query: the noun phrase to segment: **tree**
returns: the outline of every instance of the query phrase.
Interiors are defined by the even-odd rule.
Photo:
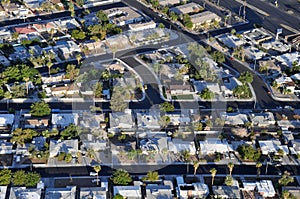
[[[102,96],[102,92],[103,88],[101,83],[99,82],[97,82],[94,86],[94,90],[93,88],[94,92],[94,96],[97,98],[103,97]]]
[[[51,72],[51,68],[53,65],[54,64],[50,61],[49,60],[46,64],[48,68],[48,73],[50,76]]]
[[[79,65],[82,58],[81,54],[80,53],[76,54],[77,65],[78,64]]]
[[[159,121],[160,125],[163,127],[167,127],[168,125],[171,121],[170,117],[166,115],[164,116],[162,116]]]
[[[286,171],[285,171],[281,178],[278,180],[279,185],[283,186],[287,186],[289,183],[293,183],[294,181],[294,179],[291,175],[290,177],[290,173]]]
[[[161,104],[160,103],[159,107],[161,111],[168,112],[173,112],[174,111],[174,107],[171,103],[167,102],[165,102]]]
[[[117,194],[112,198],[115,199],[124,199],[124,197],[122,195],[118,194]]]
[[[86,37],[86,35],[84,31],[77,30],[73,30],[71,33],[72,38],[73,38],[77,40],[84,40]]]
[[[214,98],[215,96],[214,92],[211,91],[207,88],[206,88],[202,90],[200,94],[200,97],[206,100],[209,100]]]
[[[169,13],[170,18],[172,19],[170,20],[177,21],[178,17],[177,13],[176,15],[175,12],[174,13],[173,11]]]
[[[130,175],[126,170],[122,169],[119,169],[115,171],[114,172],[111,178],[111,179],[115,186],[116,185],[127,185],[132,182],[132,179]]]
[[[0,186],[6,186],[10,184],[11,176],[11,170],[5,169],[4,169],[0,171]]]
[[[234,163],[230,162],[227,164],[227,166],[229,169],[229,176],[232,176],[232,172],[234,167]]]
[[[200,165],[200,161],[194,161],[193,164],[194,171],[194,175],[196,175],[197,169],[198,169]]]
[[[183,161],[187,163],[190,162],[191,156],[189,151],[185,149],[186,150],[182,150],[180,153],[183,159]]]
[[[232,186],[233,184],[233,180],[232,176],[228,175],[227,175],[225,179],[225,184],[228,186]]]
[[[163,23],[159,23],[158,28],[162,28],[161,29],[165,28],[165,25]]]
[[[21,186],[25,185],[26,178],[26,174],[25,171],[21,170],[16,171],[13,175],[12,180],[13,185],[17,186]]]
[[[94,171],[97,173],[97,180],[96,181],[98,186],[99,184],[98,179],[99,173],[101,170],[101,166],[99,165],[95,165],[97,166],[93,166]]]
[[[41,178],[40,174],[39,174],[35,172],[30,172],[26,174],[25,185],[27,187],[36,187],[37,183],[39,182]]]
[[[41,117],[50,115],[51,111],[51,109],[49,105],[49,104],[44,101],[38,101],[40,102],[36,102],[32,104],[30,108],[31,108],[30,113],[33,116],[37,117]]]
[[[60,133],[61,139],[68,139],[66,140],[77,138],[78,136],[78,129],[76,125],[72,124],[71,124]]]
[[[35,130],[29,129],[24,129],[24,130],[20,128],[15,129],[12,133],[12,137],[10,141],[13,143],[15,143],[21,145],[22,145],[26,143],[24,142],[31,141],[34,136],[37,136],[37,132]]]
[[[212,54],[213,60],[216,62],[221,63],[225,62],[225,57],[223,53],[219,51],[214,51]]]
[[[80,71],[79,70],[74,64],[68,64],[66,70],[66,78],[71,79],[69,80],[74,81],[76,77],[78,77]]]
[[[153,171],[149,171],[146,176],[145,176],[141,179],[144,181],[155,181],[159,180],[159,177],[158,172]]]
[[[117,89],[115,88],[113,93],[111,97],[110,103],[110,107],[112,111],[121,112],[125,111],[125,110],[127,107],[128,106],[126,102],[124,102],[125,98],[124,100],[124,95],[122,93],[120,89]]]
[[[260,169],[262,167],[262,163],[261,162],[257,162],[256,164],[257,172],[257,179],[259,179],[260,173],[261,172]]]
[[[101,10],[97,12],[96,15],[98,19],[100,24],[103,24],[108,23],[109,20],[107,14],[105,14],[103,10]]]
[[[217,169],[216,168],[212,168],[210,171],[212,178],[212,186],[214,183],[214,179],[217,172]]]
[[[277,152],[278,155],[282,157],[284,155],[284,151],[281,149],[280,148]]]
[[[246,72],[241,73],[240,78],[239,76],[238,80],[241,81],[242,84],[251,83],[253,82],[253,76],[250,72],[246,71]]]
[[[243,144],[244,145],[239,145],[237,149],[238,153],[240,154],[242,159],[252,161],[257,161],[260,157],[261,154],[260,151],[255,150],[251,145]]]

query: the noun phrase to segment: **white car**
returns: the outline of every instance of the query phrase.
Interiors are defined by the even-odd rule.
[[[90,176],[97,176],[97,173],[95,172],[90,172]]]
[[[100,179],[94,179],[93,178],[92,183],[99,182],[100,182]]]

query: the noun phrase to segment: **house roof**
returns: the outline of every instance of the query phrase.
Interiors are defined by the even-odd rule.
[[[241,197],[241,196],[239,188],[235,186],[213,186],[212,189],[213,189],[213,193],[218,196],[225,197],[223,198],[240,199]]]
[[[260,180],[262,181],[256,182],[256,184],[257,192],[264,196],[265,197],[274,197],[276,193],[276,192],[273,185],[271,180]]]
[[[36,29],[35,30],[32,26],[28,25],[29,26],[17,27],[14,28],[15,32],[19,33],[20,34],[25,34],[37,32]]]
[[[25,187],[12,187],[10,193],[10,199],[20,199],[18,198],[27,199],[40,199],[41,197],[41,189],[29,189]]]
[[[52,125],[57,126],[59,125],[64,126],[68,126],[69,124],[73,124],[77,125],[78,123],[78,117],[79,117],[77,113],[60,113],[56,114],[52,114],[52,121],[51,119]]]
[[[0,199],[5,199],[6,196],[7,186],[0,186]]]
[[[203,7],[196,3],[192,2],[190,3],[189,3],[182,5],[177,6],[173,8],[171,8],[171,11],[175,12],[177,14],[187,14],[199,11],[201,9],[203,9]]]
[[[114,186],[114,195],[118,194],[118,193],[124,197],[126,198],[133,199],[138,199],[142,198],[141,191],[141,187],[139,186]]]
[[[80,199],[92,199],[90,198],[99,199],[106,199],[107,189],[108,188],[104,187],[100,186],[102,187],[84,187],[80,188]]]
[[[68,199],[75,199],[76,195],[76,186],[68,186],[65,188],[46,188],[45,194],[45,198],[43,199],[59,199],[63,198]]]
[[[205,11],[194,15],[191,15],[191,20],[193,24],[202,24],[208,21],[219,20],[221,19],[218,15],[209,11]]]
[[[60,151],[61,152],[70,153],[73,155],[77,155],[78,149],[78,139],[75,139],[71,140],[66,140],[60,141],[54,140],[50,140],[50,144],[49,149],[50,153],[50,157],[54,157],[58,155]]]

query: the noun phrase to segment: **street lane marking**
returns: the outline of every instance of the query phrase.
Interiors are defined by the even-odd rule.
[[[266,16],[270,16],[269,13],[266,12],[260,9],[256,8],[256,7],[251,5],[246,2],[246,3],[244,1],[240,0],[234,0],[236,1],[243,5],[246,4],[246,6],[251,9],[261,14]]]

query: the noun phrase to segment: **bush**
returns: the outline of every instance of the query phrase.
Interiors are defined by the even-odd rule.
[[[65,159],[66,155],[66,153],[62,152],[58,155],[57,160],[59,161],[63,161]]]

